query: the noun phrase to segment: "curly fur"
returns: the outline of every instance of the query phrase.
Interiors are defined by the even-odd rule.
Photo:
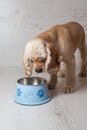
[[[29,42],[26,44],[24,53],[23,58],[23,63],[25,67],[25,72],[27,75],[31,75],[32,72],[31,71],[32,68],[30,64],[31,64],[31,59],[33,58],[37,59],[39,57],[46,57],[46,55],[43,42],[41,40],[37,39],[38,40],[33,40]],[[26,69],[27,68],[29,69]]]
[[[45,50],[43,41],[39,39],[35,39],[27,43],[26,47],[25,45],[25,50],[24,55],[28,58],[32,59],[33,56],[36,60],[39,56],[40,57],[46,58],[46,50]]]
[[[81,65],[81,70],[79,76],[86,76],[87,60],[87,56],[86,58],[87,52],[87,51],[85,43],[85,33],[83,27],[78,23],[74,22],[70,22],[65,24],[59,25],[57,25],[42,33],[35,38],[31,41],[26,44],[23,57],[23,64],[25,69],[25,73],[28,75],[30,75],[32,74],[32,70],[37,71],[37,69],[40,69],[42,73],[42,71],[47,71],[50,75],[49,88],[53,88],[56,86],[57,80],[57,73],[61,70],[60,72],[64,73],[65,71],[65,70],[61,69],[60,63],[64,62],[66,66],[66,80],[66,85],[63,91],[63,92],[68,93],[72,92],[72,91],[75,87],[75,59],[74,54],[76,49],[79,48],[81,55],[82,62]],[[65,74],[59,74],[63,76],[64,78]]]
[[[30,65],[32,63],[29,61],[33,59],[36,60],[38,59],[38,57],[46,58],[45,67],[46,72],[48,70],[50,73],[52,70],[52,73],[56,71],[57,71],[57,66],[55,69],[54,66],[55,66],[54,63],[55,63],[54,61],[52,65],[51,59],[52,60],[56,58],[52,58],[52,56],[51,52],[52,50],[50,50],[49,46],[48,48],[49,45],[47,43],[40,39],[37,38],[31,41],[26,44],[23,58],[23,63],[24,61],[29,63],[28,64],[27,66],[26,65],[25,63],[25,67],[26,67],[30,67],[29,66],[31,67],[29,69],[30,72],[32,70],[30,70],[32,67]],[[54,47],[50,48],[53,49],[53,54],[54,53],[55,53],[54,49],[53,48]],[[29,76],[29,72],[27,73],[26,71],[27,76],[28,74]]]

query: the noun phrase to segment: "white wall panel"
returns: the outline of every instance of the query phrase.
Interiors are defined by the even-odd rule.
[[[44,0],[0,0],[0,66],[20,66],[21,64],[21,59],[23,52],[24,47],[27,41],[33,39],[33,37],[34,37],[43,31],[56,24],[65,23],[63,22],[71,21],[75,21],[80,22],[84,27],[86,32],[87,30],[87,0]]]

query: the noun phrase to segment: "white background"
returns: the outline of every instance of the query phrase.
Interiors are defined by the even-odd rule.
[[[52,100],[46,104],[38,106],[23,106],[15,103],[13,100],[16,94],[16,87],[17,79],[21,78],[21,77],[25,76],[24,71],[20,66],[22,67],[21,60],[23,53],[24,47],[27,41],[33,39],[37,35],[43,31],[56,24],[60,24],[69,21],[76,21],[81,23],[84,27],[87,36],[87,0],[31,0],[0,0],[0,130],[87,130],[87,77],[81,78],[78,76],[80,63],[79,65],[78,50],[76,54],[77,58],[76,62],[78,62],[76,72],[76,91],[71,94],[63,94],[62,89],[65,85],[65,78],[58,78],[58,83],[55,90],[50,90],[50,95],[51,93]],[[48,79],[48,75],[44,73],[37,75]]]
[[[43,31],[56,24],[65,23],[63,22],[71,21],[75,21],[80,22],[84,27],[86,32],[87,30],[87,0],[0,0],[0,66],[21,66],[21,60],[23,53],[24,47],[27,41],[31,40],[32,39],[37,35]]]

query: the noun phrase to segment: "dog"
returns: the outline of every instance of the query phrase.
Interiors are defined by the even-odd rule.
[[[81,55],[81,69],[79,75],[80,77],[84,77],[86,76],[87,60],[87,50],[85,42],[85,33],[83,27],[79,23],[75,22],[69,22],[61,25],[59,25],[53,26],[53,27],[35,37],[34,39],[30,41],[26,44],[24,52],[23,59],[22,59],[25,71],[25,74],[29,76],[31,75],[33,70],[38,73],[40,73],[44,71],[48,72],[50,75],[50,79],[48,85],[50,89],[54,89],[57,83],[57,79],[58,73],[58,71],[63,78],[65,76],[64,71],[65,71],[64,68],[65,67],[61,68],[64,62],[66,69],[66,84],[62,91],[65,93],[71,93],[75,91],[75,58],[74,53],[78,47]]]

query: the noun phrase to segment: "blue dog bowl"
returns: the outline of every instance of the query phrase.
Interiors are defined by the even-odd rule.
[[[40,105],[46,103],[51,99],[49,95],[47,81],[46,79],[38,77],[24,77],[26,78],[22,78],[17,81],[17,89],[15,99],[14,99],[16,103],[18,103],[24,105]]]

